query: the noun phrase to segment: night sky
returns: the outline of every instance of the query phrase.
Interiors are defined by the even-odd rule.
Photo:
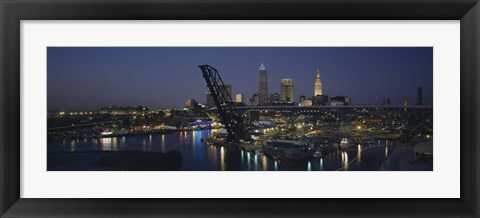
[[[416,87],[423,86],[423,100],[425,105],[431,105],[433,100],[433,48],[429,47],[303,47],[90,47],[48,47],[47,52],[47,99],[48,109],[73,110],[95,110],[107,105],[130,106],[145,105],[151,109],[170,108],[183,108],[187,99],[192,98],[201,103],[205,103],[205,92],[207,88],[198,65],[207,64],[217,68],[225,84],[232,84],[233,93],[242,92],[247,98],[256,93],[258,70],[263,61],[267,69],[269,93],[280,92],[280,82],[282,78],[292,78],[294,82],[294,96],[297,103],[300,95],[313,96],[316,70],[320,70],[323,87],[323,93],[331,97],[340,95],[351,96],[353,105],[381,104],[384,98],[391,98],[391,105],[402,105],[404,97],[408,97],[409,104],[416,104]]]

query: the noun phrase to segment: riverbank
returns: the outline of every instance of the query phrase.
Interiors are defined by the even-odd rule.
[[[115,131],[106,134],[104,133],[96,135],[75,135],[75,134],[63,136],[51,136],[47,134],[49,140],[66,140],[87,139],[97,139],[114,137],[131,136],[138,136],[154,134],[165,134],[177,132],[187,132],[200,131],[207,130],[220,129],[218,128],[200,128],[195,130],[191,129],[165,129],[157,130],[141,131],[137,131],[115,132]]]

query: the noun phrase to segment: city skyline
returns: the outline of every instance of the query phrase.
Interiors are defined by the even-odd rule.
[[[108,105],[145,105],[152,109],[167,108],[180,108],[184,106],[187,99],[194,99],[201,103],[205,103],[206,84],[197,65],[208,64],[218,69],[225,84],[232,84],[232,93],[244,93],[243,98],[250,98],[258,89],[259,66],[268,72],[268,83],[262,86],[268,87],[267,93],[280,93],[281,79],[292,78],[294,85],[293,99],[298,103],[299,96],[314,96],[314,84],[318,69],[321,73],[323,94],[331,97],[340,96],[350,96],[354,105],[381,104],[385,98],[391,99],[391,105],[401,105],[405,97],[412,100],[413,105],[417,96],[417,88],[422,87],[422,103],[431,106],[433,95],[433,47],[378,47],[374,48],[362,47],[347,48],[305,47],[150,47],[139,48],[119,47],[100,48],[78,47],[48,47],[47,52],[47,102],[49,111],[58,108],[64,110],[87,110],[96,109]]]

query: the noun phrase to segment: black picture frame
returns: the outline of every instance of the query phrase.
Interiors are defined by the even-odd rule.
[[[325,217],[351,216],[356,217],[386,216],[395,217],[479,217],[479,123],[480,23],[480,3],[476,0],[304,0],[138,0],[0,0],[1,31],[0,50],[0,200],[0,217],[80,217],[91,216],[114,217],[140,217],[144,216],[157,217],[245,217],[302,217],[306,216]],[[335,20],[460,20],[461,26],[461,119],[461,197],[457,199],[30,199],[20,198],[20,26],[20,20],[150,20],[200,20]]]

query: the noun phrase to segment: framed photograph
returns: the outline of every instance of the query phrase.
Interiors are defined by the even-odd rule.
[[[155,217],[266,216],[366,217],[373,216],[407,217],[418,216],[479,217],[479,188],[478,99],[480,39],[480,6],[478,1],[335,1],[135,1],[125,0],[71,1],[21,1],[1,0],[0,142],[0,212],[1,217],[151,216]]]

